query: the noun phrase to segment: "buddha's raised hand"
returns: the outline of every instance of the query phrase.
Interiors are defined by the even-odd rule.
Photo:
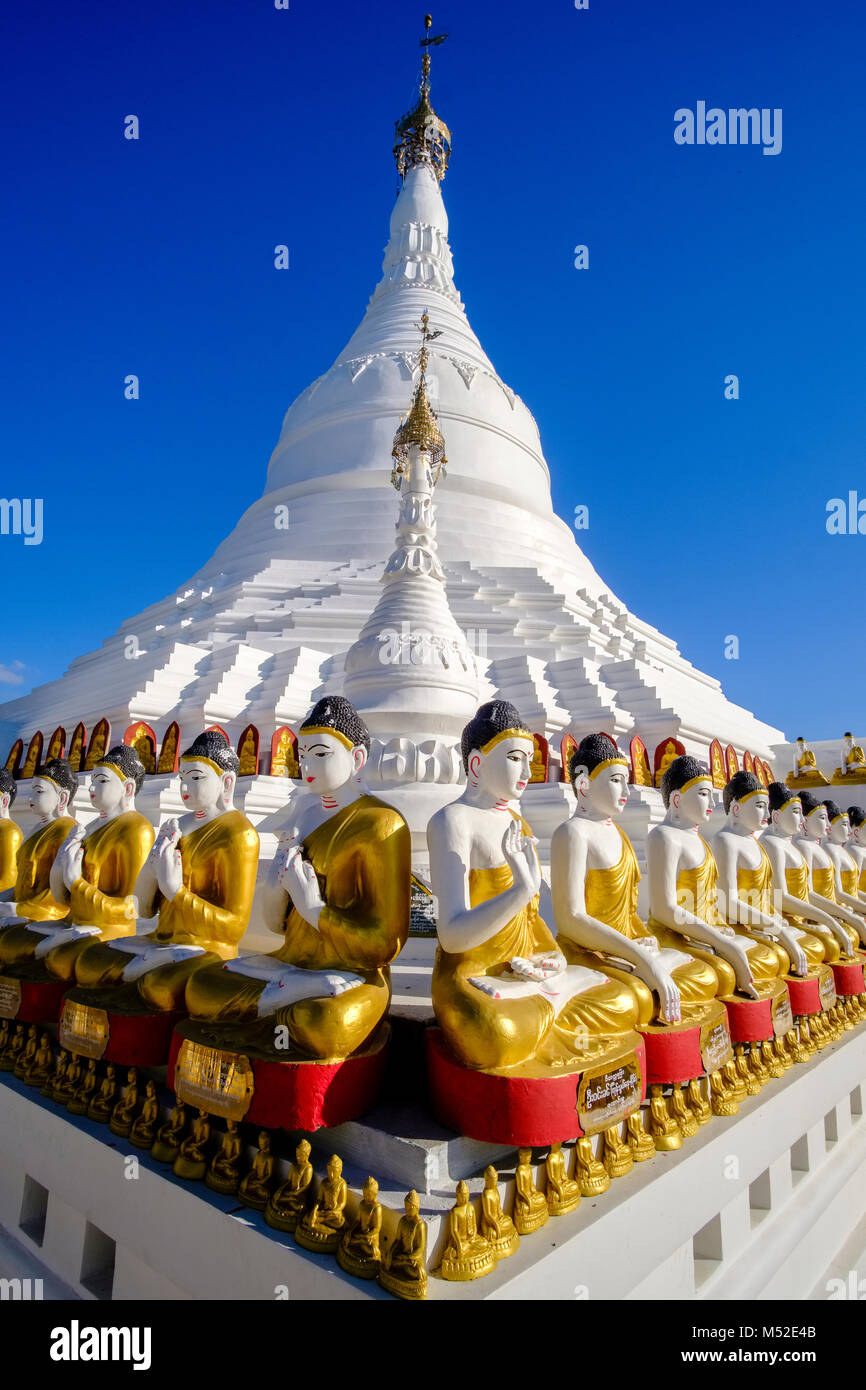
[[[65,839],[58,853],[63,880],[66,886],[70,891],[81,876],[82,870],[84,829],[81,825],[76,824]]]
[[[294,906],[302,917],[312,926],[317,927],[320,913],[325,904],[321,896],[315,871],[311,863],[303,858],[299,844],[288,848],[285,865],[279,874],[279,880],[281,885],[289,895]]]
[[[655,938],[640,938],[633,943],[640,947],[645,958],[638,973],[660,998],[660,1015],[666,1023],[681,1023],[681,1000],[679,990],[671,975],[662,962],[659,952],[658,943]],[[649,941],[653,941],[653,947],[646,947]]]
[[[719,949],[719,954],[731,965],[735,973],[737,988],[749,997],[755,999],[760,997],[759,992],[755,984],[751,965],[748,954],[747,944],[730,929],[730,940],[726,939],[723,951]],[[723,933],[728,938],[727,931]]]
[[[155,855],[155,869],[158,887],[166,901],[172,901],[183,885],[182,858],[178,846],[182,836],[176,820],[172,817],[164,828],[154,849]]]
[[[512,873],[514,886],[520,890],[525,902],[529,902],[539,893],[541,884],[541,870],[535,847],[537,842],[534,837],[523,835],[517,822],[513,820],[504,833],[502,844],[503,853]]]

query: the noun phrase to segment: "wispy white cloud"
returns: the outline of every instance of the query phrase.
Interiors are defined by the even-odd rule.
[[[16,685],[24,683],[24,678],[21,673],[26,669],[23,662],[16,660],[9,665],[0,663],[0,683],[4,683]]]

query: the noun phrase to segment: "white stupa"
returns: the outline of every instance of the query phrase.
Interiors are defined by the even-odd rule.
[[[97,649],[75,660],[61,677],[0,706],[0,737],[8,750],[15,738],[74,726],[108,717],[115,740],[137,719],[151,723],[159,741],[171,721],[178,720],[183,747],[206,725],[219,723],[234,741],[249,722],[260,731],[265,773],[273,729],[298,720],[323,692],[345,692],[363,708],[375,737],[370,779],[408,793],[421,784],[455,796],[463,773],[454,748],[474,698],[509,698],[555,751],[561,734],[603,729],[625,740],[637,732],[651,751],[672,734],[693,754],[705,757],[712,738],[770,759],[785,736],[726,699],[719,682],[690,665],[674,644],[612,594],[577,545],[573,530],[555,514],[537,424],[519,396],[499,376],[471,328],[455,284],[441,184],[448,162],[451,135],[431,107],[428,56],[416,106],[397,126],[396,162],[402,178],[379,282],[356,332],[331,366],[288,408],[263,491],[206,565],[175,593],[130,618]],[[447,446],[448,468],[436,488],[440,601],[427,613],[420,588],[382,582],[398,516],[391,482],[392,446],[423,373],[424,395]],[[420,622],[440,645],[464,654],[416,670],[413,663],[375,664],[382,628]],[[265,775],[246,784],[247,813],[260,816],[284,802],[285,790]],[[155,778],[152,794],[162,812],[175,807],[163,779]],[[413,829],[421,842],[420,802]],[[554,797],[561,819],[563,790]]]

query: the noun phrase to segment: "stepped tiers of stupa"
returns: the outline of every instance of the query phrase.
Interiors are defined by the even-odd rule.
[[[514,702],[551,746],[549,779],[561,779],[561,736],[603,729],[626,743],[636,734],[650,753],[671,737],[687,752],[706,758],[712,741],[771,763],[784,735],[726,698],[718,680],[696,669],[668,638],[614,595],[583,554],[571,526],[553,512],[549,475],[537,424],[517,392],[502,380],[470,325],[455,279],[442,187],[451,135],[432,109],[426,78],[417,106],[400,122],[395,153],[402,182],[391,216],[382,274],[358,328],[336,359],[288,408],[263,491],[200,571],[72,663],[62,676],[0,706],[0,758],[21,738],[23,763],[33,734],[66,730],[67,749],[79,722],[89,734],[106,718],[116,739],[141,722],[159,751],[175,723],[183,746],[206,726],[220,725],[242,753],[247,726],[257,731],[259,777],[244,788],[244,809],[258,824],[286,795],[266,781],[274,733],[298,720],[323,693],[346,690],[367,719],[374,737],[367,782],[393,794],[410,823],[418,853],[430,813],[458,793],[463,777],[455,747],[469,700],[497,697]],[[447,446],[447,463],[435,487],[440,597],[434,602],[388,586],[396,513],[391,475],[393,439],[422,375],[423,350],[427,401]],[[550,785],[536,819],[544,858],[553,826],[567,811],[566,797]],[[142,802],[153,815],[178,809],[164,781]],[[372,678],[371,658],[378,653],[391,662],[390,681]],[[421,671],[436,694],[426,699],[416,665]],[[426,312],[429,326],[423,341],[418,327]]]

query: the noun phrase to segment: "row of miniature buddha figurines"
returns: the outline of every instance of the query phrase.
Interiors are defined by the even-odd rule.
[[[462,734],[466,784],[460,796],[433,816],[427,833],[439,944],[432,980],[433,1011],[458,1064],[481,1070],[574,1066],[642,1026],[702,1024],[721,1000],[775,996],[786,978],[816,976],[836,960],[857,961],[866,930],[866,837],[862,814],[741,771],[724,787],[725,822],[709,847],[702,835],[716,801],[708,767],[681,755],[667,767],[661,789],[667,815],[647,836],[650,922],[637,915],[639,871],[634,850],[617,822],[628,801],[628,760],[609,735],[589,734],[576,747],[569,768],[576,808],[551,839],[551,886],[557,936],[538,915],[541,870],[531,829],[518,813],[535,745],[516,707],[496,699],[482,706]],[[258,833],[232,802],[238,758],[219,731],[205,730],[181,758],[181,796],[188,813],[155,829],[133,807],[144,769],[126,744],[110,750],[93,770],[89,792],[98,819],[85,831],[67,814],[78,777],[59,759],[42,768],[29,793],[40,824],[25,842],[8,814],[14,790],[0,773],[0,845],[15,846],[0,903],[0,967],[4,975],[40,970],[75,987],[79,998],[92,988],[133,990],[153,1011],[182,1010],[223,1030],[269,1018],[291,1039],[283,1058],[344,1058],[366,1043],[385,1016],[390,998],[387,970],[408,936],[411,874],[410,833],[400,813],[364,789],[362,779],[370,735],[350,701],[333,695],[320,700],[300,727],[298,745],[303,791],[291,800],[281,844],[259,887],[261,920],[283,939],[272,955],[236,955],[252,909],[258,862]],[[136,919],[159,915],[156,930],[136,935]]]

